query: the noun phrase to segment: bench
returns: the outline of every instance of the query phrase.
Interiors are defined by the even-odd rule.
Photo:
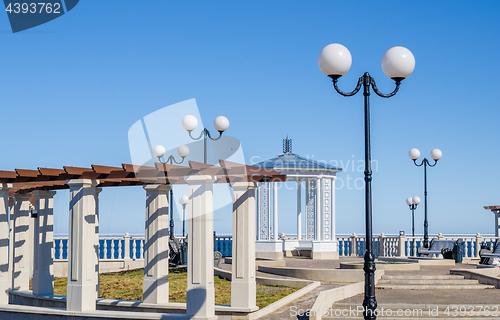
[[[220,264],[222,259],[222,255],[221,252],[217,251],[214,251],[214,267],[221,269],[219,268],[221,268]]]
[[[417,256],[434,254],[438,255],[441,254],[444,259],[455,259],[456,262],[461,262],[462,248],[463,239],[453,240],[440,240],[433,238],[430,243],[429,248],[421,247],[417,249]]]
[[[498,240],[497,240],[492,250],[485,248],[481,249],[479,254],[481,258],[481,264],[488,264],[489,260],[493,258],[500,258],[500,241]]]
[[[183,250],[188,250],[187,249],[187,246],[183,249],[183,244],[180,243],[179,239],[175,238],[173,240],[169,240],[169,245],[170,249],[169,252],[170,264],[174,265],[176,266],[181,264],[182,263],[186,263],[186,261],[181,261],[183,260],[181,256]],[[222,256],[221,252],[217,251],[214,251],[214,267],[219,268],[221,268],[220,264],[222,260]]]

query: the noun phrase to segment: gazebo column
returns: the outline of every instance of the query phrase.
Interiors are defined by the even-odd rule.
[[[277,182],[274,182],[273,185],[273,239],[274,241],[278,241],[278,193],[278,189]]]
[[[13,186],[10,184],[1,183],[0,186],[0,305],[7,305],[9,301],[9,295],[8,291],[10,287],[9,280],[9,225],[8,221],[9,199],[9,189]]]
[[[257,310],[256,303],[255,253],[255,247],[254,242],[255,236],[255,193],[256,183],[250,182],[237,182],[231,184],[233,191],[233,235],[232,258],[231,305],[233,307],[248,308],[252,310]]]
[[[12,287],[12,289],[24,291],[29,290],[30,270],[31,260],[32,256],[31,255],[33,246],[30,242],[29,230],[30,222],[30,211],[29,200],[32,194],[14,194],[13,198],[14,200],[13,235],[12,239],[13,251]]]
[[[283,245],[282,241],[277,239],[277,229],[278,231],[277,215],[275,220],[273,219],[275,223],[273,234],[276,233],[273,240],[270,232],[271,218],[270,212],[271,200],[271,182],[260,182],[258,189],[258,215],[259,213],[258,228],[259,231],[255,247],[257,257],[275,259],[283,259]],[[275,213],[277,214],[277,207]]]
[[[301,191],[301,186],[302,182],[303,181],[299,180],[297,182],[297,240],[299,241],[301,240],[302,228],[302,213],[301,196],[302,198]]]
[[[34,221],[34,255],[33,294],[38,295],[52,295],[54,292],[53,279],[54,281],[53,270],[53,198],[56,192],[52,191],[34,191],[33,194],[35,202],[35,208],[37,211],[37,217]]]
[[[322,200],[321,193],[322,188],[321,184],[322,180],[319,176],[316,179],[316,199],[315,206],[316,204],[315,217],[315,240],[317,241],[321,241],[321,229],[322,225],[321,221],[321,198]]]
[[[188,184],[189,203],[188,210],[188,226],[189,242],[188,246],[187,287],[187,305],[186,314],[196,319],[211,320],[217,319],[215,312],[214,268],[213,261],[213,184],[216,179],[212,176],[206,175],[194,175],[184,177]]]
[[[334,187],[333,182],[336,177],[323,177],[318,180],[320,184],[320,195],[318,198],[319,209],[320,213],[318,216],[318,224],[320,225],[321,235],[318,240],[313,242],[312,259],[338,259],[338,245],[335,236],[335,216]]]
[[[99,182],[95,180],[84,179],[70,180],[67,183],[70,188],[69,225],[68,248],[68,274],[67,297],[67,311],[87,311],[96,310],[96,299],[98,295],[98,252],[99,248],[98,235],[98,218],[96,212],[96,200],[98,196],[96,190],[96,186]]]
[[[169,258],[169,234],[168,193],[171,188],[169,185],[148,185],[143,188],[146,190],[146,212],[145,235],[144,262],[143,301],[148,303],[159,304],[165,304],[169,302],[169,280],[168,276]]]

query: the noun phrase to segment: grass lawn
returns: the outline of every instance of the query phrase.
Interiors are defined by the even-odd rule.
[[[100,298],[125,300],[142,301],[143,269],[139,270],[100,275]],[[186,302],[187,272],[185,268],[171,268],[169,271],[169,302]],[[261,285],[257,284],[257,307],[262,308],[298,290],[297,288],[270,286]],[[215,302],[219,305],[230,305],[231,297],[231,281],[214,276],[215,296]],[[56,278],[54,282],[54,288],[55,294],[66,295],[67,278]]]

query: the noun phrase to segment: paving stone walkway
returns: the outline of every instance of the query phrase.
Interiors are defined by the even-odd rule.
[[[500,290],[496,289],[490,289],[476,290],[472,289],[466,290],[450,290],[446,289],[438,290],[391,290],[377,289],[376,294],[379,305],[390,304],[413,305],[411,304],[446,305],[498,305],[500,311]],[[340,286],[339,284],[324,282],[320,287],[302,298],[297,300],[268,316],[260,319],[267,320],[297,319],[302,320],[308,319],[307,311],[311,308],[320,292],[329,289]],[[340,262],[355,261],[362,261],[362,258],[342,258],[338,260],[334,260],[314,261],[310,259],[300,258],[286,258],[286,267],[311,268],[339,268]],[[421,270],[417,271],[386,271],[385,275],[449,275],[451,269],[476,269],[475,265],[459,264],[455,266],[421,266]],[[340,305],[361,305],[363,300],[363,295],[360,295],[340,301]],[[260,273],[259,276],[271,276],[266,273]]]

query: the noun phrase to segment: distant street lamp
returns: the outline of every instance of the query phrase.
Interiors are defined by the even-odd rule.
[[[166,149],[161,145],[156,145],[153,151],[154,155],[158,158],[161,163],[173,164],[174,163],[179,164],[183,162],[185,158],[189,155],[189,148],[184,145],[180,146],[177,150],[178,154],[182,159],[178,162],[173,155],[170,155],[164,163],[161,158],[165,155]],[[175,238],[174,233],[173,204],[173,191],[171,187],[170,192],[169,202],[170,210],[170,224],[169,237],[172,241]]]
[[[426,179],[427,166],[432,167],[436,165],[438,160],[442,157],[442,152],[438,149],[433,149],[430,154],[432,159],[434,160],[434,164],[431,165],[427,158],[424,158],[420,164],[417,164],[416,160],[420,157],[420,152],[417,148],[412,148],[409,152],[409,157],[414,161],[415,165],[419,167],[424,166],[424,247],[428,248],[429,244],[428,235],[428,225],[427,202],[427,177]]]
[[[183,239],[185,236],[185,212],[186,206],[189,200],[189,197],[186,195],[184,195],[179,198],[179,203],[182,205],[183,209],[183,229],[182,233]]]
[[[198,138],[192,137],[191,132],[198,126],[198,121],[196,117],[192,115],[188,115],[183,118],[182,123],[183,128],[188,131],[190,137],[194,140],[200,140],[203,136],[204,140],[204,163],[207,164],[208,162],[208,138],[215,141],[220,139],[224,131],[228,130],[229,124],[228,119],[224,116],[218,116],[214,121],[214,128],[219,132],[219,136],[215,138],[212,137],[208,129],[204,128]]]
[[[371,162],[370,137],[370,112],[369,107],[370,85],[374,92],[381,97],[388,98],[393,96],[398,92],[401,82],[412,73],[415,65],[415,60],[413,54],[407,49],[403,47],[394,47],[388,50],[384,55],[382,59],[382,68],[386,75],[395,81],[396,86],[393,92],[388,94],[384,94],[379,91],[373,78],[366,72],[363,76],[359,78],[356,88],[350,93],[346,93],[340,90],[337,85],[337,80],[350,69],[352,61],[351,55],[348,49],[340,44],[331,44],[323,48],[319,55],[318,61],[321,71],[326,75],[332,79],[335,90],[340,94],[344,96],[352,96],[359,92],[363,85],[364,105],[365,145],[365,168],[364,172],[365,188],[365,209],[366,231],[366,242],[364,259],[365,283],[365,294],[363,304],[364,310],[363,314],[365,319],[376,319],[375,311],[377,307],[374,276],[375,270],[374,253],[372,239],[372,200],[371,183],[372,179]]]
[[[406,200],[406,202],[410,209],[412,213],[412,239],[413,237],[412,244],[412,250],[413,250],[415,239],[414,217],[414,212],[421,200],[418,196],[414,196],[416,197],[408,197]],[[413,252],[410,254],[413,255]]]

